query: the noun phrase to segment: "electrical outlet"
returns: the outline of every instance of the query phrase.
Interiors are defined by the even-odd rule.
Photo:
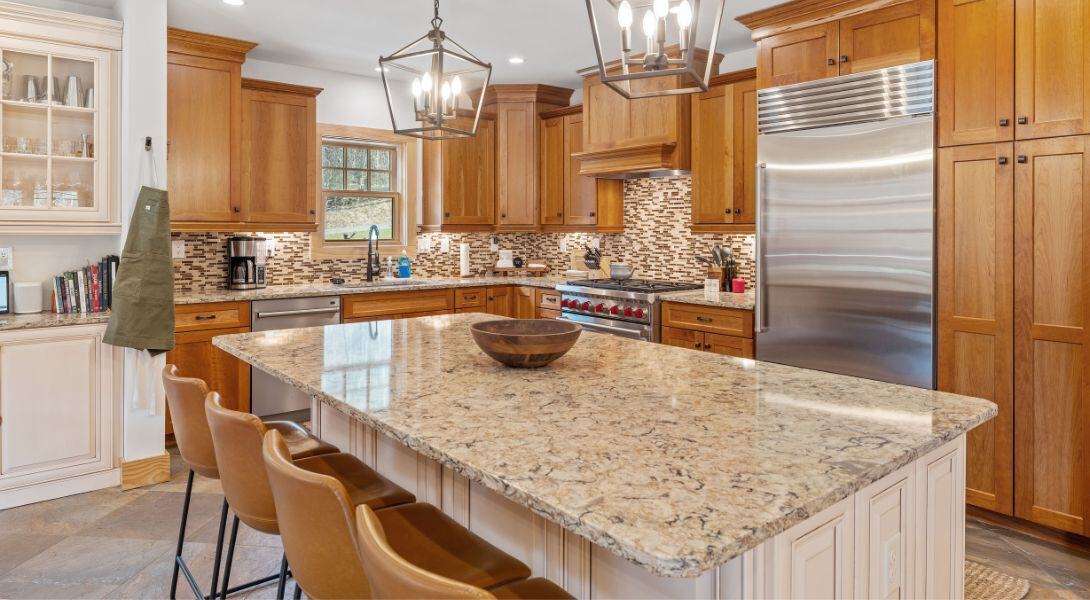
[[[266,257],[274,257],[276,254],[277,246],[275,238],[268,238],[266,241]]]
[[[419,236],[417,242],[417,247],[419,251],[424,252],[430,252],[432,248],[432,241],[430,236]]]
[[[563,254],[568,254],[568,241],[566,237],[561,237],[559,244],[559,251]]]
[[[172,240],[171,245],[172,259],[178,260],[186,258],[186,249],[184,240]]]
[[[448,253],[450,250],[450,239],[444,236],[440,240],[440,251],[443,253]]]
[[[0,270],[9,271],[13,270],[13,249],[10,247],[0,247]]]
[[[500,248],[499,244],[495,236],[490,236],[490,251],[495,252],[499,252]]]
[[[600,249],[601,245],[601,239],[597,237],[593,237],[588,240],[589,247],[596,249]]]

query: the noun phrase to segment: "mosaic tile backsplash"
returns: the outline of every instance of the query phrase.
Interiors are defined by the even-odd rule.
[[[413,262],[414,274],[418,276],[453,276],[458,274],[458,246],[464,242],[470,244],[472,265],[475,272],[482,273],[499,258],[490,249],[490,239],[494,237],[500,248],[514,250],[516,255],[528,260],[545,261],[555,275],[567,269],[573,252],[596,239],[605,257],[632,265],[638,278],[700,282],[706,269],[693,258],[698,254],[710,256],[712,246],[717,243],[731,250],[739,262],[739,273],[752,284],[754,272],[753,235],[695,234],[691,232],[691,177],[681,176],[662,179],[638,179],[625,181],[625,232],[618,234],[571,233],[463,234],[434,233],[421,235],[418,240],[419,251]],[[362,276],[364,259],[314,259],[310,253],[310,235],[305,233],[264,234],[275,243],[275,256],[268,258],[268,284],[273,285],[324,282],[333,277],[352,279]],[[174,261],[175,288],[184,290],[226,287],[226,241],[233,234],[215,233],[174,233],[173,239],[186,241],[186,258]],[[449,252],[442,252],[443,238],[449,239]]]

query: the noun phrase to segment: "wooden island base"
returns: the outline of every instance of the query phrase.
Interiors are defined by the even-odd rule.
[[[965,510],[965,436],[959,437],[761,544],[718,568],[694,578],[663,578],[557,525],[517,503],[462,476],[330,406],[313,401],[313,433],[357,457],[417,496],[418,500],[434,504],[462,524],[531,567],[535,576],[547,577],[578,598],[893,598],[963,598]]]

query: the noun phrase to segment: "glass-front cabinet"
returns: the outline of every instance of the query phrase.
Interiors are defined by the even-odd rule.
[[[2,72],[0,95],[0,233],[114,233],[121,230],[114,151],[117,127],[116,88],[117,52],[109,48],[53,43],[0,34],[0,68]]]

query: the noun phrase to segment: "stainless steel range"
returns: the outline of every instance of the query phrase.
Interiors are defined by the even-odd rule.
[[[562,294],[561,305],[561,318],[579,323],[589,330],[610,333],[636,339],[658,342],[661,294],[701,288],[699,284],[679,283],[633,279],[627,280],[601,279],[571,281],[555,287]]]

